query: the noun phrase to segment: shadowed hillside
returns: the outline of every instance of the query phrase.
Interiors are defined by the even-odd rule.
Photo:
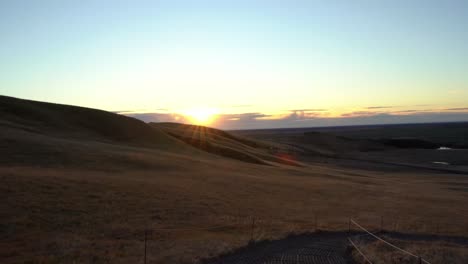
[[[40,134],[70,136],[78,138],[87,138],[106,141],[113,141],[126,143],[149,144],[174,144],[175,141],[157,129],[152,129],[145,123],[139,120],[121,115],[99,110],[81,107],[32,101],[3,96],[0,96],[0,126],[19,129],[26,131],[40,133]]]
[[[302,144],[319,153],[330,155],[338,155],[344,153],[356,151],[368,151],[383,150],[384,146],[377,142],[366,140],[359,140],[335,135],[327,133],[315,132],[306,132],[302,136],[298,138],[298,143],[302,143]]]
[[[256,164],[269,165],[273,162],[291,165],[299,165],[289,157],[284,154],[284,149],[270,144],[235,136],[223,131],[206,127],[171,123],[156,123],[148,124],[136,119],[100,110],[73,106],[40,102],[0,96],[0,148],[4,150],[0,161],[9,164],[30,164],[43,166],[56,164],[67,165],[73,164],[77,166],[105,167],[109,164],[149,167],[154,166],[155,162],[145,161],[143,153],[150,151],[164,151],[163,155],[170,155],[197,153],[199,157],[210,156],[206,152],[223,157]]]
[[[289,151],[285,145],[262,142],[263,141],[249,139],[242,137],[233,135],[224,131],[212,128],[200,126],[175,123],[149,123],[152,127],[159,129],[195,147],[210,153],[255,164],[272,164],[269,162],[273,162],[298,166],[299,164],[293,160],[293,157],[285,154]]]
[[[138,167],[154,166],[155,162],[145,161],[142,157],[144,153],[150,151],[160,151],[176,153],[198,152],[193,148],[157,129],[149,126],[145,123],[136,119],[100,110],[80,107],[24,100],[10,97],[0,96],[0,148],[2,152],[0,162],[11,165],[28,164],[38,166],[70,165],[75,166],[96,168],[107,167],[112,164],[116,167],[123,165],[129,165]]]

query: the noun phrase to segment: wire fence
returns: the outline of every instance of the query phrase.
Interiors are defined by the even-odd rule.
[[[230,222],[211,226],[182,228],[172,227],[160,227],[148,228],[144,230],[144,263],[148,263],[146,261],[152,250],[148,251],[148,243],[158,243],[157,237],[165,233],[173,235],[169,236],[177,240],[198,240],[200,235],[207,241],[212,238],[219,242],[225,239],[229,236],[238,238],[241,242],[235,245],[240,246],[256,241],[266,239],[281,239],[284,235],[291,234],[310,233],[319,231],[342,232],[349,245],[356,250],[366,263],[375,263],[373,258],[366,254],[366,250],[363,246],[356,242],[359,237],[370,237],[381,242],[386,246],[395,250],[414,259],[414,263],[427,264],[432,264],[420,255],[410,252],[379,236],[379,232],[394,232],[396,231],[386,228],[384,224],[389,227],[393,225],[389,220],[383,217],[373,217],[373,222],[368,217],[358,221],[365,224],[363,225],[351,218],[331,219],[324,219],[321,221],[316,215],[307,220],[301,221],[290,222],[283,220],[264,219],[251,216]],[[401,229],[395,234],[402,234],[406,232],[409,234],[419,234],[410,230]],[[431,233],[419,232],[422,235],[434,235]],[[205,235],[208,233],[213,235]]]
[[[351,224],[357,227],[361,230],[365,232],[365,233],[382,242],[388,246],[399,251],[416,259],[420,264],[424,263],[427,264],[432,264],[420,256],[412,253],[397,246],[371,232],[359,224],[354,220],[350,218],[350,226],[351,226]],[[369,259],[369,257],[365,255],[362,251],[351,238],[348,238],[348,239],[353,247],[358,251],[358,253],[362,256],[366,263],[368,263],[372,264],[372,263]]]
[[[365,261],[367,263],[372,264],[372,263],[369,259],[361,250],[354,242],[351,238],[348,238],[348,239],[350,243],[357,251],[362,257]]]
[[[385,218],[377,215],[367,215],[355,218],[322,213],[323,214],[311,214],[306,218],[273,218],[244,215],[233,217],[215,216],[197,221],[165,222],[154,220],[141,221],[132,225],[118,226],[113,226],[96,235],[87,242],[77,239],[76,246],[76,254],[101,254],[107,250],[110,244],[124,248],[121,252],[135,252],[128,256],[116,255],[114,261],[127,258],[132,260],[124,262],[143,263],[182,263],[182,261],[164,261],[167,256],[171,254],[176,255],[183,251],[190,258],[216,256],[224,252],[244,246],[254,241],[265,240],[275,240],[283,238],[289,234],[299,234],[323,231],[337,232],[343,234],[343,240],[355,249],[362,257],[366,263],[375,263],[375,256],[367,254],[365,244],[360,244],[359,237],[377,239],[386,246],[415,259],[415,263],[422,263],[429,264],[430,262],[420,256],[395,245],[393,241],[382,238],[380,231],[393,232],[393,223],[389,217]],[[51,254],[60,255],[73,249],[73,245],[67,244],[67,248],[59,249]],[[413,230],[399,227],[398,232],[414,234]],[[467,222],[459,223],[460,230],[465,230]],[[423,229],[420,234],[429,235],[434,234]],[[86,252],[82,249],[86,247],[90,247]],[[42,255],[51,251],[47,249]],[[204,223],[208,226],[200,226]],[[452,223],[451,228],[456,224]]]

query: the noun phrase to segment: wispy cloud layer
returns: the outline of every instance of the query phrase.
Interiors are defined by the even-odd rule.
[[[258,112],[250,112],[234,114],[219,114],[213,123],[208,125],[223,129],[249,129],[293,127],[332,126],[359,125],[378,124],[413,123],[468,121],[468,108],[428,109],[407,109],[397,110],[392,107],[378,107],[374,106],[373,108],[366,107],[361,110],[342,113],[337,115],[332,115],[327,109],[297,109],[287,110],[280,114],[270,114]],[[190,123],[190,119],[181,114],[173,113],[127,113],[126,115],[137,118],[146,122],[171,122]]]
[[[393,108],[396,106],[369,106],[371,107],[366,107],[366,109],[384,109]]]
[[[451,111],[468,111],[468,107],[463,107],[465,108],[450,108],[444,110]]]
[[[286,111],[295,112],[320,112],[327,111],[327,109],[291,109],[293,110],[288,110]]]

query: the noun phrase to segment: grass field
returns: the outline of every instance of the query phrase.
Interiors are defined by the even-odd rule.
[[[386,165],[375,165],[371,168],[346,167],[333,162],[323,163],[305,162],[300,156],[289,156],[301,166],[292,166],[267,157],[282,159],[280,146],[273,152],[255,147],[236,146],[235,150],[248,149],[253,156],[266,164],[252,163],[206,151],[159,130],[152,134],[153,128],[137,121],[115,121],[111,115],[92,125],[83,121],[69,121],[66,115],[55,118],[68,120],[65,126],[33,121],[46,117],[25,115],[22,108],[31,106],[49,109],[49,105],[15,102],[14,106],[1,103],[0,158],[0,259],[2,263],[142,263],[144,254],[144,235],[147,230],[148,246],[148,263],[192,263],[244,245],[252,238],[256,240],[281,237],[294,232],[321,230],[347,230],[349,217],[370,228],[380,228],[383,219],[383,229],[426,234],[443,234],[453,236],[468,236],[468,196],[466,175]],[[105,121],[119,123],[113,129],[116,134],[127,131],[117,138],[93,127]],[[42,112],[54,116],[61,106],[52,106],[59,108]],[[225,137],[211,142],[224,145]],[[137,123],[139,134],[130,129]],[[427,247],[439,247],[436,242]],[[96,112],[85,110],[92,115]]]
[[[468,239],[453,239],[414,235],[401,237],[397,237],[390,235],[385,235],[381,237],[391,243],[397,245],[403,249],[417,256],[425,256],[421,260],[422,264],[429,260],[429,263],[442,263],[461,264],[465,263],[468,258]],[[354,241],[365,256],[377,264],[382,263],[402,263],[406,264],[419,263],[419,258],[406,254],[399,250],[393,248],[381,241],[375,240],[371,242],[361,241]],[[353,257],[360,263],[366,263],[363,257],[357,251],[353,251]]]

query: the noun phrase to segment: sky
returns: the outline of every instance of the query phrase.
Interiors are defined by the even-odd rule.
[[[197,123],[228,129],[425,122],[468,121],[468,1],[399,0],[379,1],[372,0],[284,1],[269,0],[201,1],[42,0],[0,0],[0,94],[29,99],[97,108],[131,116],[147,121],[167,121]]]

